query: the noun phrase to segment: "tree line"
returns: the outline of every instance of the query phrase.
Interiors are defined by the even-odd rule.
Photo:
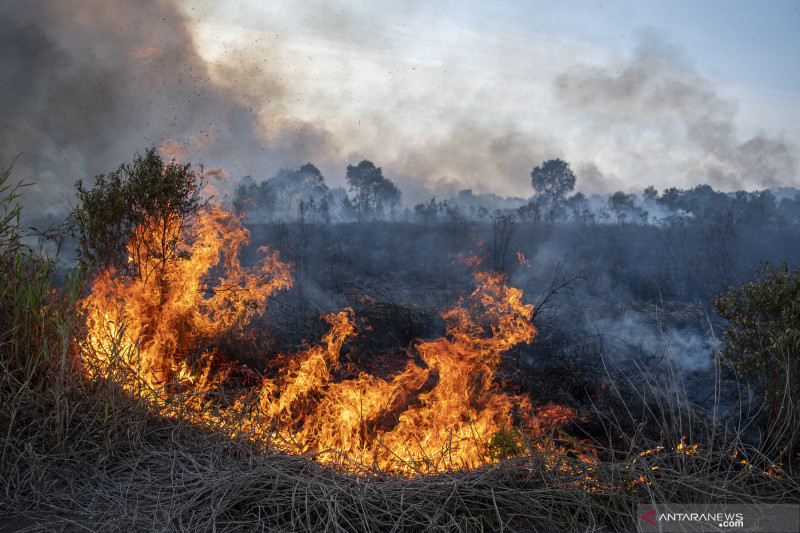
[[[310,217],[330,223],[333,211],[338,210],[340,218],[352,218],[360,221],[380,219],[394,214],[401,204],[402,193],[393,182],[384,176],[380,167],[376,167],[371,161],[363,160],[356,166],[348,165],[346,177],[350,195],[341,189],[331,190],[325,182],[324,176],[315,165],[308,163],[297,169],[282,169],[273,177],[258,183],[247,176],[237,188],[237,197],[233,204],[238,213],[247,212],[257,219],[269,220],[275,215],[282,220]]]
[[[722,223],[788,227],[800,225],[800,190],[787,190],[780,199],[770,190],[724,193],[704,184],[687,190],[671,187],[660,192],[653,186],[646,187],[640,195],[618,191],[606,196],[594,195],[588,197],[582,192],[573,193],[578,179],[566,161],[551,159],[534,168],[530,175],[533,195],[528,199],[502,199],[493,195],[473,195],[470,189],[461,191],[457,197],[437,200],[436,196],[410,207],[403,207],[401,190],[373,162],[366,160],[347,167],[346,179],[348,188],[329,188],[319,168],[309,162],[297,169],[281,169],[274,177],[258,182],[247,176],[237,186],[234,206],[238,213],[246,213],[250,222],[287,221],[300,220],[306,222],[404,220],[429,224],[437,221],[457,228],[469,221],[487,222],[500,215],[513,217],[517,222],[548,225],[568,223],[587,224],[608,224],[669,225],[692,219],[709,219]]]

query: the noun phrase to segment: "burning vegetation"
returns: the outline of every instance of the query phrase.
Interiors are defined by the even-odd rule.
[[[251,237],[242,220],[205,192],[202,170],[162,161],[153,149],[108,176],[98,176],[89,191],[78,182],[80,205],[72,214],[83,267],[92,274],[83,288],[77,275],[57,290],[42,281],[52,274],[52,265],[20,244],[20,229],[3,230],[4,249],[31,260],[18,266],[3,258],[5,289],[0,310],[12,326],[2,343],[2,485],[8,494],[32,491],[38,481],[85,455],[97,454],[94,474],[71,484],[72,499],[91,486],[125,478],[128,485],[116,504],[136,507],[116,525],[134,523],[143,511],[176,527],[200,529],[219,519],[291,530],[331,527],[361,530],[400,528],[501,529],[510,523],[573,531],[588,524],[627,528],[640,501],[707,501],[709,496],[741,502],[745,489],[751,499],[777,500],[800,493],[790,449],[792,435],[773,440],[782,450],[763,454],[723,427],[708,422],[672,392],[662,393],[645,377],[639,397],[609,382],[586,391],[584,404],[533,392],[508,375],[509,354],[536,341],[536,311],[504,273],[485,269],[477,255],[458,256],[453,267],[469,271],[470,287],[439,313],[443,335],[425,335],[415,327],[405,347],[383,350],[371,339],[377,323],[361,316],[386,304],[369,299],[321,317],[327,331],[303,341],[299,350],[276,350],[263,324],[277,299],[303,276],[279,252],[260,246],[257,260],[241,259]],[[263,364],[244,366],[235,347],[246,343]],[[44,448],[62,450],[49,462],[30,458]],[[7,350],[16,334],[26,341],[24,352]],[[107,493],[98,493],[85,508],[106,506]],[[162,512],[166,491],[176,495],[171,508]],[[211,476],[223,465],[230,470],[221,478]],[[28,301],[36,313],[15,308]],[[162,473],[170,487],[157,485]],[[13,464],[29,465],[32,475]],[[531,266],[520,252],[519,263]]]
[[[257,263],[247,268],[239,262],[240,249],[249,243],[249,233],[238,218],[210,198],[201,201],[202,188],[188,166],[163,165],[153,151],[120,170],[128,179],[99,177],[95,190],[103,189],[102,200],[82,191],[86,208],[75,215],[96,222],[96,207],[112,199],[132,209],[125,217],[139,222],[125,226],[128,237],[110,243],[87,230],[84,242],[97,243],[95,249],[83,248],[86,259],[99,250],[111,250],[119,259],[102,263],[80,304],[88,328],[79,353],[88,380],[112,379],[136,398],[145,399],[161,416],[180,417],[287,453],[309,455],[319,462],[352,471],[418,475],[474,468],[500,459],[545,453],[547,467],[583,473],[577,484],[589,490],[601,490],[602,484],[591,476],[597,459],[596,442],[570,434],[565,428],[588,420],[575,407],[533,400],[530,395],[503,384],[497,376],[503,353],[534,340],[533,305],[523,303],[523,292],[509,285],[506,274],[484,270],[478,256],[459,256],[456,261],[472,272],[472,290],[440,314],[447,326],[444,337],[414,340],[402,356],[394,353],[394,371],[377,373],[355,367],[344,373],[342,347],[370,329],[360,330],[358,318],[351,307],[322,317],[329,328],[319,341],[302,341],[307,348],[297,353],[261,354],[264,359],[274,357],[282,363],[266,376],[242,371],[235,355],[222,349],[222,338],[243,335],[252,320],[266,313],[270,299],[293,285],[292,269],[276,252],[261,246]],[[672,450],[679,455],[698,448],[682,439]],[[140,183],[144,174],[152,180],[153,168],[162,180]],[[663,452],[664,445],[642,453]],[[170,200],[177,194],[183,201]]]
[[[533,305],[522,303],[522,292],[508,285],[503,273],[479,271],[480,262],[474,257],[463,260],[474,272],[473,291],[441,314],[447,325],[445,337],[429,340],[419,339],[408,349],[416,355],[401,370],[385,378],[363,372],[353,379],[337,379],[343,344],[359,333],[352,308],[324,316],[331,329],[316,343],[303,352],[282,357],[286,364],[274,377],[262,377],[260,383],[236,391],[233,398],[226,389],[233,359],[230,354],[220,354],[217,344],[224,335],[245,329],[251,319],[265,312],[270,297],[292,285],[291,268],[271,250],[261,247],[262,259],[251,268],[242,267],[237,254],[249,237],[239,219],[213,203],[204,206],[188,225],[166,224],[157,218],[144,228],[131,228],[137,238],[126,245],[128,261],[123,270],[110,264],[99,270],[81,304],[88,330],[80,352],[88,379],[118,378],[128,393],[149,399],[160,414],[183,416],[296,453],[311,454],[322,463],[400,473],[426,473],[474,467],[511,454],[522,443],[511,437],[518,431],[535,441],[578,416],[574,409],[550,404],[534,408],[528,395],[504,391],[494,378],[502,354],[516,345],[532,341],[537,331],[532,322]],[[172,259],[164,261],[164,253],[164,249],[173,249]],[[213,364],[218,357],[228,364]]]

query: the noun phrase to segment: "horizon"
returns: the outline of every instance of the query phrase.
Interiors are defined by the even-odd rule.
[[[344,186],[345,167],[367,158],[402,190],[405,206],[467,189],[504,198],[533,196],[529,172],[547,159],[564,158],[578,177],[575,193],[608,195],[618,191],[640,195],[644,187],[690,189],[705,183],[720,192],[797,187],[800,128],[800,77],[795,56],[800,44],[800,6],[793,2],[747,3],[698,3],[618,2],[589,7],[577,2],[556,6],[535,2],[415,4],[294,3],[291,8],[242,0],[221,5],[202,0],[152,1],[141,7],[98,2],[28,2],[0,7],[10,27],[0,46],[8,60],[2,72],[2,110],[9,124],[2,133],[0,160],[6,165],[16,158],[16,176],[35,183],[25,196],[46,215],[65,211],[74,200],[73,182],[111,171],[148,146],[170,146],[183,160],[232,177],[230,189],[246,175],[263,182],[282,168],[296,168],[308,161],[317,165],[331,187]]]

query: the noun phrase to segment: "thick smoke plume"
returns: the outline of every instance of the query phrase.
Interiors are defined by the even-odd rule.
[[[699,148],[697,155],[687,160],[683,177],[690,183],[706,183],[724,190],[768,188],[790,185],[796,171],[795,148],[786,140],[761,134],[741,142],[737,136],[735,121],[737,110],[737,102],[721,95],[713,83],[696,72],[675,48],[658,35],[649,32],[628,61],[603,67],[576,66],[569,69],[555,79],[555,88],[560,99],[571,107],[589,112],[604,129],[635,121],[650,124],[650,133],[639,131],[640,136],[646,138],[654,133],[658,144],[661,136],[668,139],[675,136]],[[662,145],[662,156],[672,148]],[[624,142],[635,143],[632,138]]]
[[[254,131],[265,111],[248,109],[229,86],[212,83],[209,67],[194,47],[185,15],[171,1],[147,0],[139,2],[69,1],[36,1],[6,2],[0,8],[4,29],[0,38],[0,94],[0,115],[4,117],[0,135],[0,161],[7,165],[15,160],[15,175],[37,184],[27,193],[26,202],[40,208],[27,211],[52,216],[63,214],[73,196],[72,183],[114,169],[121,163],[130,161],[133,152],[164,144],[164,156],[183,158],[195,155],[200,148],[211,164],[240,175],[252,170],[240,164],[269,160],[277,165],[293,163],[285,154],[301,145],[306,134],[302,124],[276,125],[289,134],[273,147]],[[261,77],[261,92],[281,95],[282,89],[277,82],[269,87]]]
[[[531,74],[511,60],[495,73],[474,71],[468,54],[492,57],[495,41],[471,43],[464,56],[430,57],[427,63],[405,63],[403,36],[379,21],[351,10],[300,3],[289,11],[315,36],[313,57],[281,55],[288,38],[261,26],[252,34],[222,39],[224,52],[212,58],[201,54],[203,35],[211,26],[189,16],[191,4],[170,0],[127,2],[32,0],[0,4],[4,30],[0,36],[0,117],[0,164],[15,164],[14,175],[36,184],[26,192],[27,213],[52,219],[64,214],[74,200],[72,183],[112,170],[149,146],[162,147],[162,155],[213,167],[215,176],[269,178],[282,168],[296,168],[309,161],[318,167],[331,186],[344,185],[345,166],[369,158],[399,185],[408,208],[437,194],[454,194],[463,189],[529,198],[531,168],[550,158],[565,158],[578,172],[578,191],[606,194],[623,188],[634,179],[651,179],[656,185],[685,187],[705,182],[719,189],[776,187],[789,184],[796,174],[795,148],[783,139],[761,135],[740,141],[735,128],[736,105],[660,38],[647,36],[630,59],[617,65],[568,67],[552,85],[529,85],[556,93],[554,105],[544,105],[550,95],[532,94],[523,102],[515,87],[524,86]],[[345,81],[356,76],[326,80],[324,62],[348,73],[349,50],[377,73],[368,90],[386,100],[386,108],[356,102]],[[579,123],[570,122],[570,113],[580,113]],[[536,107],[548,108],[547,115],[532,111]],[[315,119],[300,111],[317,110]],[[549,117],[547,124],[531,117]],[[325,107],[332,101],[343,109]]]

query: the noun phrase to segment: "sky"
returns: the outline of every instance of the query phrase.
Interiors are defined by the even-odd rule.
[[[45,214],[57,214],[74,202],[73,182],[115,169],[149,146],[165,147],[164,153],[205,167],[210,176],[227,176],[228,189],[246,174],[258,181],[309,162],[319,167],[330,186],[344,186],[346,166],[368,158],[402,189],[406,205],[463,190],[525,198],[531,196],[530,171],[548,159],[563,158],[578,175],[576,189],[588,194],[640,193],[646,186],[690,188],[702,183],[724,191],[800,186],[800,1],[564,1],[430,2],[360,1],[144,0],[137,2],[89,0],[0,0],[0,15],[6,28],[0,41],[0,113],[0,165],[14,163],[16,176],[35,183],[26,195]]]

